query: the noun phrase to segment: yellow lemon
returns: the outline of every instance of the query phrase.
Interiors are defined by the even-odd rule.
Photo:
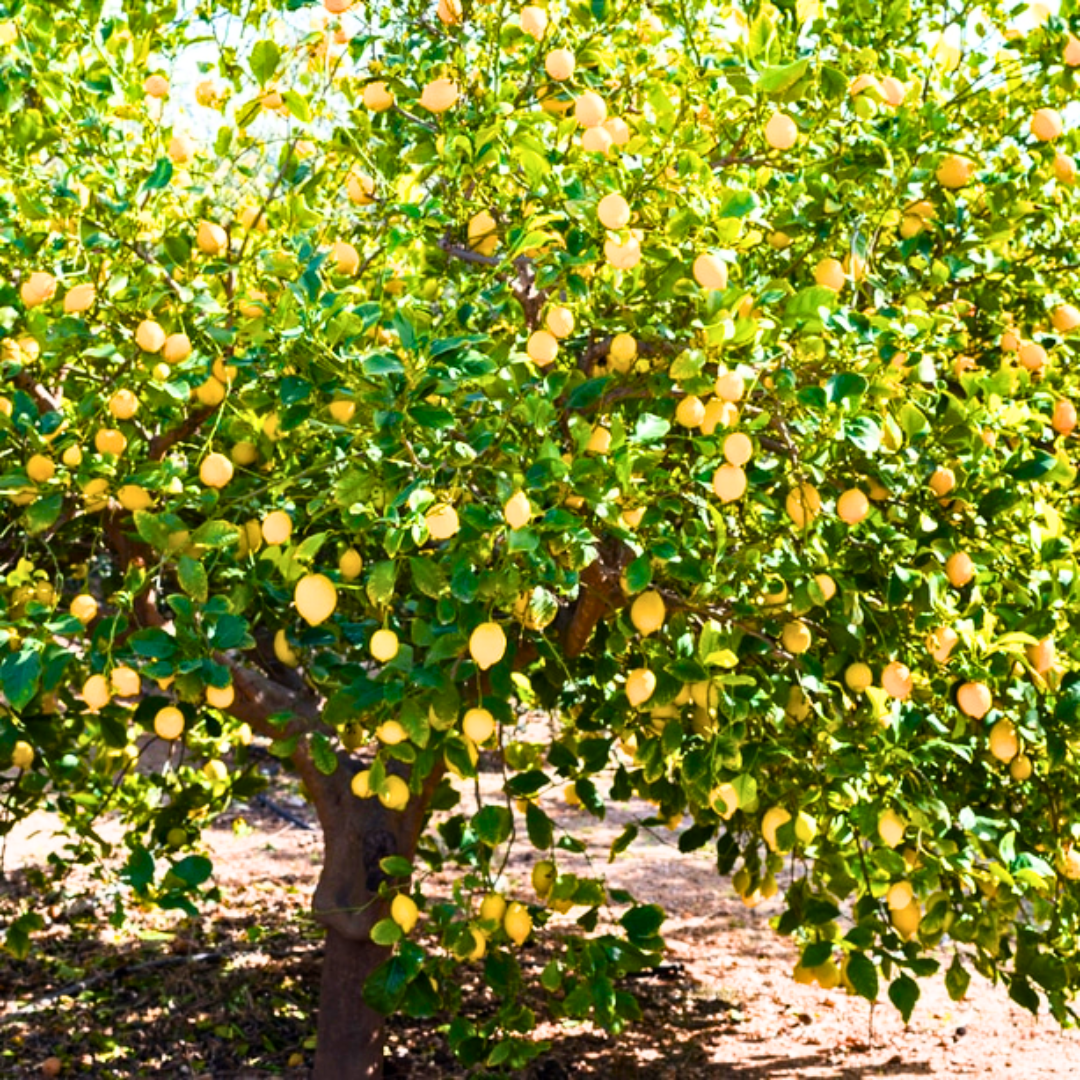
[[[632,707],[638,707],[650,698],[655,691],[657,682],[655,674],[649,668],[639,668],[631,671],[627,676],[625,687],[625,693]]]
[[[98,612],[98,604],[95,598],[87,594],[79,594],[72,599],[69,608],[70,613],[85,626],[94,619]]]
[[[305,574],[298,582],[294,591],[294,602],[301,617],[312,626],[318,625],[326,621],[336,608],[338,596],[336,587],[330,579],[322,574]]]
[[[452,537],[459,531],[460,525],[459,517],[454,507],[448,503],[437,506],[427,513],[425,521],[430,537],[438,542]]]
[[[185,728],[185,720],[182,711],[174,706],[166,706],[159,710],[154,717],[153,726],[155,733],[163,740],[171,741],[179,738]]]
[[[381,804],[388,809],[398,811],[403,810],[408,803],[409,796],[408,785],[400,776],[391,775],[386,778],[385,787],[377,796]]]
[[[647,590],[637,597],[631,607],[630,618],[633,625],[643,636],[648,636],[657,631],[663,626],[666,616],[666,606],[660,593],[655,590]]]
[[[528,498],[524,492],[519,491],[509,498],[503,508],[504,518],[511,529],[520,529],[527,525],[532,515],[532,508]]]
[[[348,548],[340,555],[338,565],[339,571],[345,580],[354,580],[362,573],[363,560],[359,552],[352,548]]]
[[[487,670],[502,659],[507,647],[507,638],[501,626],[493,622],[485,622],[476,627],[470,636],[469,643],[469,653],[481,670]]]
[[[778,852],[782,850],[777,839],[777,830],[792,820],[791,813],[782,807],[774,806],[767,810],[763,816],[761,824],[761,831],[762,837],[771,851]]]
[[[224,710],[230,708],[235,700],[235,689],[231,683],[223,687],[207,686],[205,693],[206,701],[211,707]]]
[[[112,697],[111,689],[108,681],[104,675],[96,674],[90,676],[84,683],[82,689],[82,696],[88,708],[92,711],[96,712],[108,705]]]
[[[32,745],[24,740],[17,740],[12,751],[12,766],[17,769],[26,770],[32,767],[35,755]]]
[[[890,808],[884,811],[879,817],[877,825],[878,836],[889,848],[896,848],[902,841],[908,824],[897,812]]]
[[[214,452],[207,455],[200,464],[199,474],[201,482],[206,486],[218,489],[225,487],[233,477],[234,469],[232,461],[226,456],[220,453]]]
[[[513,902],[508,905],[503,921],[503,927],[510,939],[517,945],[522,945],[532,932],[532,919],[525,905],[518,902]]]
[[[396,633],[387,629],[378,629],[373,635],[369,646],[369,650],[374,659],[382,663],[390,662],[397,654],[399,649],[399,641]]]
[[[292,519],[284,510],[276,510],[270,512],[263,520],[261,528],[263,539],[268,545],[283,544],[289,540],[292,530]]]
[[[407,935],[412,932],[418,920],[419,914],[419,909],[412,897],[404,893],[397,893],[391,902],[390,913],[391,919],[402,929],[403,933]]]
[[[485,742],[495,733],[496,725],[494,717],[489,710],[478,707],[468,709],[462,720],[462,729],[465,735],[478,745]]]
[[[703,289],[718,291],[726,290],[728,279],[727,265],[714,254],[706,252],[698,255],[692,266],[692,274],[696,283]]]

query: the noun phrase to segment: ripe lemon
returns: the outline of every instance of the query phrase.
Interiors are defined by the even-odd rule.
[[[844,287],[846,280],[842,264],[836,258],[824,258],[817,263],[814,269],[813,274],[816,284],[839,293]]]
[[[837,513],[841,520],[850,525],[854,525],[863,521],[869,513],[870,505],[867,497],[860,489],[854,488],[844,492],[837,501]]]
[[[397,654],[399,649],[399,641],[395,632],[387,629],[378,629],[373,635],[369,645],[369,649],[373,658],[382,663],[390,662]]]
[[[33,454],[26,462],[26,473],[29,479],[35,483],[45,483],[52,479],[55,474],[56,468],[54,462],[49,458],[41,454]]]
[[[360,574],[364,563],[361,556],[354,548],[348,548],[339,556],[338,567],[339,571],[345,580],[355,580]]]
[[[395,100],[394,94],[383,81],[376,81],[367,84],[364,88],[362,96],[364,106],[372,112],[383,112],[393,107]]]
[[[481,670],[487,670],[502,659],[505,654],[507,646],[507,638],[501,626],[494,622],[485,622],[476,627],[470,636],[469,643],[469,654]]]
[[[607,107],[602,97],[593,91],[586,91],[575,100],[574,109],[575,118],[582,128],[596,127],[602,124],[607,117]]]
[[[730,783],[721,783],[710,795],[710,804],[723,820],[730,820],[738,808],[738,796],[735,787]]]
[[[844,673],[844,682],[853,693],[864,693],[873,683],[873,673],[869,666],[861,661],[849,664]]]
[[[955,645],[959,642],[959,635],[950,627],[940,626],[933,630],[927,640],[927,647],[933,658],[940,663],[947,662]]]
[[[503,508],[504,519],[511,529],[521,529],[529,523],[532,515],[532,508],[528,498],[524,492],[518,491],[508,499]]]
[[[298,582],[294,591],[294,600],[298,613],[309,625],[316,626],[326,621],[336,608],[338,597],[337,590],[333,582],[322,573],[305,574]]]
[[[638,507],[631,509],[624,509],[620,514],[620,519],[627,528],[635,529],[640,525],[646,511],[646,507]]]
[[[632,269],[640,262],[641,256],[640,240],[632,235],[625,238],[609,238],[605,241],[604,248],[605,258],[615,269],[624,270]]]
[[[558,342],[556,338],[550,331],[541,329],[533,332],[527,341],[526,352],[530,359],[540,366],[547,366],[553,362],[558,352]]]
[[[79,594],[72,599],[69,608],[70,614],[85,626],[94,619],[98,612],[98,604],[95,598],[87,594]]]
[[[192,352],[192,344],[187,334],[179,332],[167,336],[162,349],[163,359],[169,364],[176,365],[189,357]]]
[[[153,506],[153,498],[147,490],[138,484],[124,484],[117,490],[117,500],[123,508],[131,512],[145,510]]]
[[[407,806],[409,798],[408,784],[398,775],[391,775],[386,778],[385,787],[377,796],[381,804],[388,809],[398,811],[402,810]]]
[[[103,428],[96,431],[94,442],[96,450],[103,455],[121,456],[126,448],[128,439],[120,430],[108,428]]]
[[[761,824],[761,831],[762,837],[771,851],[778,853],[782,850],[778,843],[776,834],[778,829],[791,821],[792,816],[787,810],[781,807],[775,806],[770,808],[764,813]]]
[[[385,745],[391,746],[400,744],[408,739],[408,734],[403,726],[399,721],[391,719],[384,722],[377,727],[375,731],[376,738]]]
[[[226,388],[223,382],[212,375],[197,387],[195,392],[197,400],[202,404],[209,407],[217,407],[226,397]]]
[[[224,710],[230,708],[235,700],[235,689],[231,683],[223,687],[207,686],[205,693],[206,701],[211,707]]]
[[[438,505],[426,514],[425,521],[430,537],[438,542],[452,537],[459,531],[460,525],[458,514],[453,506],[448,504]]]
[[[187,134],[180,134],[172,136],[167,147],[167,155],[175,165],[184,165],[189,163],[195,158],[197,151],[197,146],[194,140]]]
[[[86,311],[92,306],[96,298],[96,290],[94,284],[84,283],[75,286],[66,293],[64,300],[64,311],[68,314],[78,314]]]
[[[48,302],[55,296],[57,285],[56,280],[51,273],[40,271],[33,271],[20,287],[20,296],[26,308],[32,308]]]
[[[576,59],[573,53],[568,49],[560,48],[550,51],[545,58],[545,70],[550,77],[557,81],[566,81],[573,76],[576,65]]]
[[[17,740],[12,751],[12,766],[17,769],[26,770],[32,767],[35,755],[32,745],[24,740]]]
[[[1058,435],[1069,435],[1076,429],[1078,421],[1077,409],[1073,403],[1065,399],[1058,399],[1055,403],[1052,421],[1052,428]]]
[[[141,689],[141,681],[137,672],[124,664],[113,669],[109,677],[111,689],[117,696],[126,698],[138,696]]]
[[[691,429],[700,427],[705,419],[706,415],[706,407],[699,397],[692,395],[688,395],[679,401],[675,413],[675,421],[681,426]]]
[[[629,702],[635,708],[640,706],[651,697],[655,690],[657,682],[655,674],[649,668],[639,668],[631,671],[627,676],[625,687],[625,692]]]
[[[956,552],[947,559],[945,566],[945,573],[950,583],[956,588],[961,588],[970,583],[975,575],[975,569],[973,561],[966,552]]]
[[[793,620],[784,625],[781,635],[781,641],[787,651],[796,655],[804,653],[812,646],[812,636],[809,628],[801,620]]]
[[[908,881],[899,881],[890,886],[886,894],[886,903],[890,910],[900,910],[909,906],[914,898],[913,888]]]
[[[637,631],[645,637],[657,631],[663,626],[666,616],[666,606],[660,593],[655,590],[647,590],[639,595],[634,601],[631,607],[630,614],[631,621]]]
[[[717,397],[726,402],[733,403],[741,400],[745,392],[745,380],[741,374],[736,371],[725,371],[718,374],[714,389]]]
[[[1075,183],[1077,175],[1077,164],[1073,157],[1065,153],[1060,152],[1055,155],[1052,168],[1054,175],[1059,183],[1070,185]]]
[[[884,844],[895,849],[902,841],[908,824],[895,810],[888,808],[879,817],[877,825],[878,835]]]
[[[459,90],[457,86],[450,78],[440,77],[426,84],[423,89],[419,101],[421,107],[435,114],[440,114],[449,110],[455,105],[459,97]]]
[[[481,920],[501,923],[507,910],[507,901],[500,893],[490,893],[485,896],[481,902],[478,915]]]
[[[1033,764],[1031,758],[1026,755],[1021,753],[1012,759],[1010,766],[1010,774],[1013,779],[1019,782],[1029,779],[1033,771]]]
[[[488,210],[482,210],[470,218],[467,227],[467,235],[470,248],[486,256],[492,255],[499,245],[496,220]]]
[[[797,528],[804,528],[810,525],[821,511],[821,498],[819,493],[813,485],[807,482],[803,482],[788,493],[785,502],[785,510]]]
[[[343,241],[336,241],[332,246],[330,254],[330,260],[334,266],[337,273],[343,276],[352,276],[356,274],[360,265],[360,255],[353,244]]]
[[[289,644],[285,629],[278,629],[275,634],[273,645],[276,658],[282,663],[289,667],[297,667],[300,660],[299,654]]]
[[[494,716],[487,709],[476,707],[468,710],[465,714],[462,721],[462,729],[465,735],[478,745],[485,742],[495,733],[496,727]]]
[[[220,489],[226,486],[233,477],[234,469],[232,461],[226,456],[220,453],[212,452],[205,457],[200,465],[199,474],[201,482],[208,487]]]
[[[179,738],[185,727],[185,718],[180,709],[174,706],[166,706],[159,710],[154,717],[153,724],[154,731],[161,739],[171,741]]]
[[[626,121],[620,117],[614,117],[606,119],[601,127],[608,133],[614,145],[621,147],[626,145],[629,142],[631,135],[630,129]]]
[[[704,414],[700,425],[702,433],[706,435],[712,435],[718,426],[729,427],[734,426],[739,420],[739,410],[734,404],[717,397],[711,397],[704,404]]]
[[[169,92],[169,81],[165,76],[158,74],[152,74],[146,78],[143,84],[144,93],[148,96],[160,99],[166,97]]]
[[[775,112],[764,127],[764,137],[767,144],[774,149],[781,150],[787,150],[794,146],[798,140],[798,129],[793,119],[782,112]]]
[[[1032,135],[1041,142],[1048,142],[1060,137],[1064,130],[1062,117],[1056,110],[1048,108],[1040,108],[1034,112],[1031,119],[1030,128]]]
[[[1026,645],[1025,651],[1028,662],[1038,674],[1044,675],[1051,670],[1055,662],[1056,654],[1054,638],[1049,636],[1032,645]]]
[[[519,17],[519,24],[523,32],[538,41],[543,38],[548,24],[548,14],[543,8],[532,5],[527,5],[521,9]]]
[[[727,436],[724,441],[722,450],[726,461],[732,466],[742,466],[750,462],[753,452],[753,444],[749,436],[741,432],[736,432]]]
[[[92,711],[96,712],[108,705],[112,697],[112,693],[107,678],[99,673],[91,676],[84,682],[82,689],[82,696],[88,708]]]
[[[623,229],[629,224],[631,217],[631,210],[629,204],[621,194],[612,193],[603,197],[597,205],[597,214],[601,223],[605,228],[617,231]]]
[[[1051,319],[1054,329],[1059,333],[1067,333],[1080,326],[1080,309],[1071,304],[1066,303],[1057,306],[1052,312]]]
[[[266,515],[261,525],[263,540],[269,545],[285,544],[290,538],[293,527],[291,517],[284,510],[275,510]]]
[[[586,128],[581,134],[581,145],[583,150],[590,153],[608,154],[613,144],[612,138],[605,126],[596,126],[598,127]]]
[[[567,307],[557,305],[548,309],[545,315],[545,327],[557,338],[566,338],[574,331],[575,321],[573,313]]]
[[[503,921],[503,927],[509,938],[517,945],[523,944],[529,936],[532,930],[532,919],[525,905],[518,902],[513,902],[508,905]]]
[[[955,474],[951,468],[938,467],[931,475],[928,481],[928,485],[935,494],[940,498],[949,494],[956,486]]]
[[[908,940],[914,937],[921,922],[922,915],[918,902],[913,900],[908,906],[890,911],[890,919],[893,925],[901,936]]]
[[[638,354],[638,344],[635,338],[629,333],[622,332],[614,335],[610,342],[608,352],[608,361],[613,370],[625,374],[631,369],[632,365]]]
[[[712,483],[714,492],[723,503],[731,502],[739,499],[746,493],[748,485],[746,473],[741,467],[726,463],[714,472]]]
[[[228,236],[223,227],[217,224],[204,220],[199,223],[196,238],[196,245],[203,253],[212,256],[219,256],[228,249]]]
[[[824,596],[824,602],[827,603],[834,597],[837,591],[837,586],[835,581],[828,573],[820,573],[815,575],[814,580]]]
[[[1019,753],[1020,747],[1018,735],[1014,724],[1006,718],[997,721],[990,729],[988,743],[991,754],[996,758],[1004,763],[1010,763]]]
[[[703,289],[719,291],[726,289],[728,280],[727,264],[714,254],[706,252],[700,254],[696,257],[692,266],[692,275],[696,283]]]
[[[609,429],[599,423],[593,427],[588,441],[585,448],[586,452],[592,452],[603,455],[609,452],[611,441],[611,433]]]
[[[390,913],[391,919],[402,929],[403,933],[407,935],[412,932],[418,920],[419,914],[419,909],[412,897],[404,893],[397,893],[391,902]]]
[[[1038,372],[1044,370],[1049,358],[1046,349],[1038,343],[1031,341],[1026,341],[1021,343],[1017,351],[1017,355],[1021,365],[1029,371]]]
[[[913,678],[910,669],[900,661],[892,661],[882,670],[881,681],[882,687],[891,697],[902,700],[910,696],[913,689]]]
[[[899,80],[892,75],[884,77],[881,81],[881,91],[885,104],[894,108],[898,107],[904,102],[908,88]]]
[[[959,189],[969,184],[974,175],[975,169],[975,163],[968,159],[955,155],[949,155],[941,162],[934,175],[941,186],[948,189]]]

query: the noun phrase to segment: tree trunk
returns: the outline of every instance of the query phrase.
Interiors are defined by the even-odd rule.
[[[390,951],[367,940],[357,940],[347,937],[333,929],[328,929],[321,979],[318,1019],[317,1049],[312,1080],[380,1080],[383,1074],[384,1017],[366,1005],[362,994],[365,981]]]

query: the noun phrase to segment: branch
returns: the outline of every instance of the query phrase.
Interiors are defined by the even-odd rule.
[[[30,374],[26,371],[22,371],[12,379],[13,385],[25,392],[34,399],[40,413],[61,411],[61,397],[53,394],[39,383],[35,382]]]
[[[499,266],[503,260],[494,256],[488,256],[464,247],[452,243],[449,238],[443,237],[438,242],[438,247],[448,255],[466,262],[489,266]]]
[[[153,461],[160,461],[172,446],[193,434],[209,416],[215,412],[215,407],[207,407],[195,411],[188,415],[182,423],[169,431],[160,433],[150,440],[148,451],[148,460]]]

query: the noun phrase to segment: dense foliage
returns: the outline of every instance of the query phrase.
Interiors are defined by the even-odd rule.
[[[362,2],[341,15],[292,3],[9,2],[0,30],[0,318],[3,338],[0,725],[0,831],[43,804],[64,816],[86,861],[102,853],[93,825],[107,808],[130,824],[115,918],[130,899],[187,908],[211,880],[198,829],[228,800],[253,795],[252,728],[298,769],[310,793],[343,773],[364,805],[445,810],[415,854],[384,859],[386,908],[370,933],[394,951],[368,984],[380,1011],[455,1011],[457,966],[477,963],[502,1004],[491,1020],[455,1019],[450,1038],[464,1059],[518,1067],[533,1051],[515,949],[534,931],[566,937],[540,978],[552,1011],[617,1029],[636,1010],[615,979],[660,955],[662,912],[558,867],[583,841],[555,829],[538,797],[565,788],[593,815],[638,797],[656,805],[643,825],[681,824],[680,849],[710,848],[750,904],[784,887],[779,929],[806,943],[797,975],[911,1010],[948,934],[950,992],[962,997],[972,968],[1007,981],[1014,1000],[1064,1019],[1080,974],[1077,557],[1073,546],[1077,372],[1075,133],[1067,129],[1080,52],[1077,6],[1014,13],[1009,4],[620,2]],[[461,815],[454,787],[475,775],[478,746],[501,751],[507,799]],[[536,889],[493,900],[509,843],[537,848]],[[409,868],[460,868],[452,902],[429,903]],[[558,717],[555,741],[530,741],[515,724],[525,706]],[[309,705],[257,712],[268,682]],[[164,767],[137,767],[153,737],[174,743]],[[17,954],[36,924],[31,910],[6,936]],[[631,825],[611,853],[633,858]]]

